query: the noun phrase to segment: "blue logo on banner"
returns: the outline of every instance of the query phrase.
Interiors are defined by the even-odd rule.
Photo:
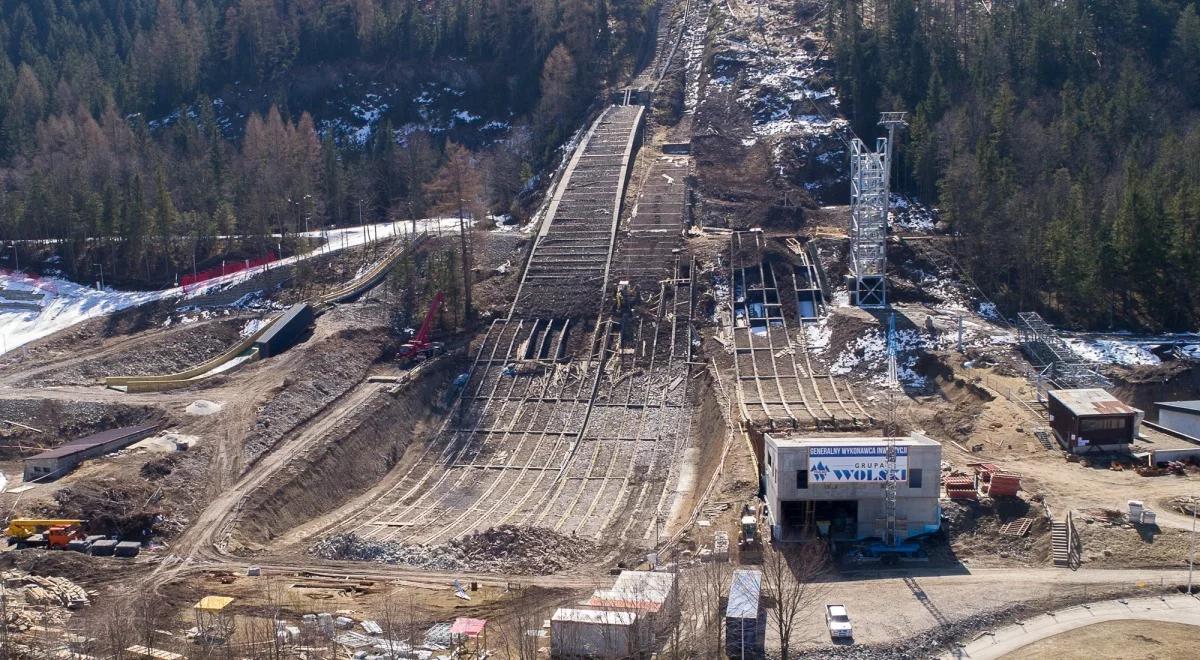
[[[810,476],[817,481],[824,481],[827,477],[830,471],[828,467],[821,462],[818,462],[810,471]]]

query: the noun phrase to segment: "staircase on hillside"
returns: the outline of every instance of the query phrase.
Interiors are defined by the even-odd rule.
[[[1051,520],[1052,559],[1055,566],[1071,568],[1073,570],[1077,570],[1081,562],[1082,551],[1079,537],[1075,528],[1072,511],[1068,511],[1063,520]]]
[[[1066,522],[1055,520],[1052,523],[1051,531],[1052,551],[1053,565],[1060,567],[1069,567],[1070,563],[1070,549]]]

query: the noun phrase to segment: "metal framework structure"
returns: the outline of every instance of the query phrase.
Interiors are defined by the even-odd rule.
[[[883,485],[885,526],[884,533],[884,543],[889,546],[896,546],[900,540],[897,532],[897,483],[898,477],[896,460],[897,454],[894,424],[894,417],[890,417],[887,438],[885,459],[886,477]],[[897,369],[897,348],[895,324],[895,312],[889,314],[887,342],[888,362],[887,387],[899,388]],[[893,394],[889,393],[890,414],[894,415],[894,405]]]
[[[1111,382],[1098,372],[1095,364],[1081,359],[1037,312],[1024,312],[1018,314],[1021,336],[1021,345],[1035,366],[1035,378],[1040,399],[1047,384],[1065,388],[1111,387]]]
[[[886,442],[885,466],[887,473],[884,483],[884,512],[885,518],[884,543],[889,546],[897,546],[900,540],[897,531],[898,526],[896,509],[897,505],[897,456],[896,437],[889,435]]]
[[[888,359],[886,383],[889,387],[895,387],[899,386],[897,359],[897,345],[895,325],[895,315],[893,311],[889,316],[887,340],[887,353]]]
[[[851,143],[851,211],[850,232],[851,282],[853,303],[862,307],[886,307],[886,246],[888,199],[888,146],[886,138],[877,139],[876,151],[871,151],[860,139],[854,138]]]
[[[888,138],[878,138],[873,152],[858,137],[851,140],[851,222],[850,227],[851,251],[851,274],[853,303],[861,307],[881,308],[886,306],[886,248],[887,226],[890,195],[890,165],[892,160],[896,129],[907,127],[905,112],[883,112],[879,124],[888,129]]]

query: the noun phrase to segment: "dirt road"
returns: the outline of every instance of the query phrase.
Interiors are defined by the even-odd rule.
[[[148,578],[156,582],[164,569],[175,573],[194,559],[223,559],[222,547],[248,496],[297,457],[326,437],[335,426],[347,418],[359,406],[378,390],[380,384],[363,382],[336,400],[311,422],[302,427],[300,431],[287,436],[273,451],[269,452],[239,479],[222,490],[208,505],[173,547],[173,561],[164,563]]]

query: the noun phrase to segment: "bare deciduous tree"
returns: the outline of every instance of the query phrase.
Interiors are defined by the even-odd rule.
[[[540,638],[529,633],[539,629],[543,619],[541,610],[527,607],[517,607],[498,625],[500,642],[508,657],[518,660],[535,660],[538,656],[538,649]]]
[[[774,545],[765,545],[763,557],[763,582],[769,599],[767,604],[769,619],[780,639],[780,660],[788,660],[792,639],[798,623],[804,615],[818,607],[827,590],[827,586],[822,581],[829,568],[827,549],[822,542],[810,541],[785,548]]]
[[[437,211],[457,213],[460,232],[464,319],[469,322],[473,316],[471,293],[472,280],[471,275],[472,264],[471,251],[472,228],[483,215],[483,181],[474,158],[469,150],[455,143],[449,143],[446,150],[447,159],[435,178],[426,185],[426,193],[435,200]]]
[[[718,657],[722,652],[723,614],[722,601],[727,595],[732,573],[731,565],[726,561],[709,561],[688,572],[687,590],[692,612],[699,618],[699,631],[696,648],[704,657]]]

